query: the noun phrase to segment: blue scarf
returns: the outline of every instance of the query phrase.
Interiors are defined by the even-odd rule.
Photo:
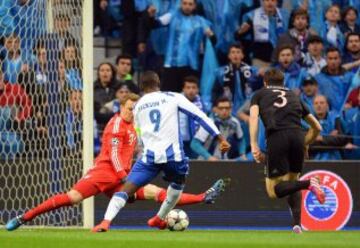
[[[279,35],[285,32],[287,26],[284,19],[280,9],[276,7],[276,12],[275,16],[270,17],[265,13],[264,8],[260,7],[260,8],[254,10],[254,17],[253,21],[254,33],[254,40],[257,42],[271,42],[274,48],[277,44],[277,39]]]

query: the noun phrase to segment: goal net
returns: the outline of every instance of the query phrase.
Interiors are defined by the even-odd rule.
[[[82,176],[83,168],[83,157],[82,153],[83,145],[82,132],[83,128],[82,107],[83,84],[82,39],[83,6],[84,0],[1,0],[0,5],[0,34],[1,38],[0,51],[1,60],[0,81],[0,224],[4,225],[9,219],[35,206],[54,194],[66,191]],[[73,207],[63,208],[43,215],[36,218],[29,224],[36,225],[57,225],[61,226],[74,225],[83,225],[81,205]]]

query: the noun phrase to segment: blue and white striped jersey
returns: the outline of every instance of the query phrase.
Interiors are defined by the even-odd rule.
[[[144,147],[142,159],[144,163],[157,163],[155,164],[165,163],[171,161],[181,161],[185,159],[179,121],[179,112],[185,113],[196,120],[207,132],[213,136],[219,135],[219,131],[211,119],[197,107],[182,95],[178,93],[157,91],[144,95],[138,102],[135,107],[134,112],[135,124]]]

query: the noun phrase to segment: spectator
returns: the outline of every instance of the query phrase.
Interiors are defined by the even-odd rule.
[[[131,93],[131,92],[126,84],[122,83],[121,83],[119,84],[118,84],[116,89],[115,92],[115,99],[105,104],[104,107],[100,109],[100,113],[112,113],[114,114],[120,111],[120,106],[122,102],[127,95]]]
[[[318,149],[313,149],[310,147],[312,154],[313,159],[318,160],[337,160],[341,159],[341,155],[339,149],[334,149],[335,146],[341,148],[347,144],[347,139],[339,135],[343,135],[343,133],[341,125],[341,121],[338,114],[334,112],[329,111],[329,105],[326,97],[322,95],[319,95],[314,98],[313,106],[314,105],[315,116],[319,121],[322,127],[322,130],[312,145],[314,148],[314,146]],[[330,147],[327,150],[326,147]]]
[[[285,44],[278,49],[277,64],[274,66],[284,73],[284,81],[285,87],[294,90],[297,94],[301,94],[300,93],[301,82],[307,77],[307,73],[305,68],[301,68],[299,64],[295,62],[294,55],[294,51],[292,46],[291,45],[287,45]]]
[[[198,10],[199,14],[202,14],[212,23],[214,32],[217,38],[216,48],[219,60],[221,64],[227,64],[227,55],[230,45],[235,42],[234,38],[234,34],[237,29],[239,25],[240,16],[243,14],[243,9],[249,5],[251,1],[235,0],[217,0],[213,1],[203,0],[198,0]]]
[[[246,14],[244,17],[243,23],[236,33],[238,39],[252,29],[254,43],[253,43],[252,50],[253,54],[252,65],[259,67],[267,67],[270,65],[271,57],[273,50],[276,46],[278,41],[279,36],[284,33],[287,29],[288,21],[289,17],[287,12],[283,9],[277,8],[277,0],[265,0],[262,2],[262,6]]]
[[[306,42],[309,37],[316,34],[309,26],[310,18],[306,10],[300,8],[293,11],[290,18],[289,30],[285,33],[279,36],[278,45],[285,44],[291,44],[293,47],[295,52],[294,56],[296,62],[301,63],[304,57],[307,52]]]
[[[30,137],[25,140],[28,141],[27,147],[30,148],[29,152],[33,153],[33,156],[38,156],[47,157],[44,153],[47,149],[47,136],[48,132],[46,120],[48,113],[48,93],[51,88],[49,86],[49,81],[53,79],[49,70],[47,51],[44,42],[38,41],[35,48],[36,61],[34,67],[30,71],[20,73],[18,77],[18,82],[25,90],[28,95],[31,96],[34,115],[32,128],[26,132]],[[36,142],[31,137],[33,134],[36,138]]]
[[[346,133],[352,136],[353,136],[353,138],[352,142],[347,144],[346,147],[348,150],[345,151],[345,158],[350,159],[360,159],[360,103],[360,89],[358,89],[357,92],[357,105],[354,105],[354,107],[350,109],[345,111],[344,115],[344,119],[346,127]]]
[[[12,14],[9,10],[13,7],[14,7],[14,1],[12,0],[2,0],[4,1],[0,1],[0,37],[2,37],[6,36],[10,34],[14,31],[14,18]]]
[[[96,81],[94,83],[94,108],[95,118],[97,122],[99,131],[101,136],[102,131],[107,123],[111,118],[113,116],[113,112],[110,110],[104,111],[105,104],[115,99],[115,94],[119,83],[116,82],[115,77],[115,70],[110,63],[101,63],[98,68]]]
[[[70,41],[66,41],[65,44],[62,54],[61,58],[65,65],[65,73],[66,79],[69,85],[69,88],[73,90],[82,90],[83,84],[81,76],[81,59],[80,61],[81,56],[79,51],[75,44]]]
[[[82,157],[82,92],[78,90],[72,90],[69,95],[69,105],[66,111],[66,122],[65,129],[67,149],[67,156],[71,156],[78,159]]]
[[[343,67],[347,70],[352,70],[355,74],[358,70],[360,65],[360,34],[358,33],[349,33],[347,37],[346,36],[345,51],[343,58]]]
[[[344,107],[347,109],[358,106],[359,104],[360,106],[360,103],[358,99],[358,94],[360,94],[360,87],[357,88],[351,91],[351,93],[350,93],[348,98],[347,101],[346,105],[348,106]]]
[[[342,110],[347,99],[346,98],[352,86],[352,78],[354,74],[350,72],[346,72],[344,68],[341,65],[341,59],[340,50],[336,48],[328,48],[326,54],[327,67],[326,65],[321,72],[315,76],[315,78],[319,85],[319,93],[324,95],[328,99],[330,107],[330,110],[334,111],[338,113]]]
[[[136,57],[137,53],[137,32],[138,22],[142,12],[146,9],[147,5],[147,0],[127,0],[121,2],[121,8],[120,10],[123,15],[122,36],[122,51],[124,54],[128,54],[132,56],[132,57]]]
[[[320,31],[321,36],[325,42],[326,47],[334,46],[342,49],[344,46],[345,40],[344,36],[341,31],[340,28],[339,21],[340,23],[340,7],[337,5],[332,5],[327,9],[325,17],[326,19],[325,24],[321,32]]]
[[[323,40],[318,36],[310,36],[307,41],[308,51],[305,56],[303,62],[303,67],[305,67],[307,71],[311,76],[315,76],[317,74],[321,72],[322,68],[326,66],[326,61],[324,57],[323,56],[323,51],[324,47],[323,44]]]
[[[30,0],[22,0],[18,1],[14,1],[14,6],[9,10],[13,12],[14,20],[14,33],[18,34],[21,39],[22,59],[26,58],[27,61],[30,61],[32,54],[33,49],[36,45],[36,42],[39,37],[44,35],[47,29],[46,25],[47,17],[47,6],[46,2],[42,1]]]
[[[38,39],[45,41],[46,46],[48,53],[48,61],[58,61],[62,58],[64,49],[68,44],[72,44],[76,49],[80,47],[77,39],[70,33],[69,29],[70,29],[71,20],[68,15],[61,14],[57,14],[54,19],[54,32],[50,33],[44,34],[44,36]],[[57,70],[58,64],[52,62],[51,69],[53,71]]]
[[[360,33],[360,26],[356,23],[358,18],[358,10],[355,8],[350,6],[346,8],[345,8],[342,13],[342,22],[340,28],[343,34],[347,37],[348,34],[351,33]]]
[[[57,101],[53,102],[54,103],[58,104],[60,106],[60,110],[63,114],[64,113],[66,109],[68,100],[68,94],[70,90],[70,88],[66,75],[66,69],[65,64],[61,59],[58,64],[58,73],[56,78],[56,82],[51,82],[50,93],[56,96]],[[50,104],[51,100],[49,100]]]
[[[345,0],[346,3],[345,4],[355,8],[355,9],[359,11],[360,9],[360,1],[358,0]],[[360,24],[360,16],[357,16],[357,20],[356,23],[359,24]]]
[[[258,70],[254,67],[250,66],[243,62],[244,55],[243,48],[240,44],[235,43],[230,46],[228,53],[228,58],[229,62],[228,64],[217,69],[215,73],[216,75],[216,80],[212,92],[212,99],[216,100],[217,99],[222,96],[224,96],[232,100],[233,104],[232,114],[235,116],[238,110],[251,95],[253,91],[259,88],[256,84],[257,74],[258,76]]]
[[[3,64],[3,68],[5,80],[9,82],[10,83],[17,83],[17,78],[20,72],[29,70],[28,69],[28,65],[23,62],[22,57],[20,45],[20,38],[14,33],[4,38],[4,46],[6,50],[4,51],[6,52],[5,57]]]
[[[132,66],[132,59],[130,55],[122,54],[124,55],[120,55],[116,58],[117,72],[116,77],[119,82],[127,85],[131,92],[138,94],[139,94],[140,91],[137,85],[134,83],[133,78],[131,74]]]
[[[305,9],[309,13],[310,19],[310,26],[315,32],[319,34],[323,28],[325,21],[325,14],[327,9],[331,6],[332,2],[332,0],[320,0],[322,1],[316,0],[291,0],[291,5],[292,9],[296,9],[300,8]]]
[[[17,83],[13,84],[8,83],[5,78],[3,73],[0,69],[0,90],[1,88],[0,105],[2,107],[7,106],[11,107],[13,106],[17,108],[16,114],[13,119],[19,124],[25,121],[31,117],[32,110],[32,106],[31,99],[26,93],[24,89]]]
[[[309,76],[303,80],[302,83],[302,90],[300,96],[301,100],[306,104],[312,114],[314,114],[314,110],[313,105],[314,99],[318,92],[318,84],[316,80],[313,77]]]
[[[54,171],[58,170],[64,166],[63,162],[62,162],[57,159],[61,156],[66,156],[67,146],[67,137],[65,132],[66,128],[67,116],[67,110],[69,102],[69,98],[70,86],[68,79],[66,75],[66,65],[63,60],[59,60],[59,62],[54,64],[57,66],[56,71],[59,72],[55,74],[49,73],[50,77],[49,78],[47,88],[48,102],[46,119],[46,123],[48,131],[48,147],[55,147],[58,149],[48,149],[49,156],[50,160],[50,177],[55,178],[58,176]],[[52,63],[48,63],[50,69],[55,65]],[[48,49],[47,52],[51,52]],[[55,71],[48,71],[53,72]]]
[[[209,27],[209,22],[204,18],[194,14],[196,7],[196,0],[181,0],[181,8],[166,14],[160,17],[155,20],[152,14],[153,27],[169,26],[169,32],[167,48],[165,56],[164,70],[161,89],[164,91],[174,91],[179,92],[181,91],[184,77],[191,75],[199,76],[199,61],[200,49],[203,38],[208,37],[215,43],[215,36]]]
[[[240,125],[239,121],[234,117],[231,114],[232,105],[230,100],[225,97],[221,97],[216,101],[213,119],[216,125],[227,140],[231,145],[231,149],[228,153],[224,154],[220,154],[219,150],[216,149],[218,145],[216,141],[212,138],[210,134],[208,133],[201,126],[192,140],[191,145],[192,150],[203,158],[210,161],[216,161],[220,159],[233,159],[242,156],[245,158],[242,148],[243,132]]]
[[[193,151],[190,146],[193,138],[196,132],[199,128],[199,124],[192,119],[183,113],[179,113],[179,119],[181,130],[181,134],[184,146],[184,152],[190,159],[194,159],[198,156]],[[193,103],[200,109],[204,112],[204,107],[199,94],[199,82],[197,77],[193,76],[187,76],[184,80],[183,89],[182,93],[187,99]]]
[[[7,158],[12,158],[17,154],[23,151],[24,145],[20,134],[25,127],[26,121],[30,119],[32,111],[32,105],[30,97],[26,93],[25,91],[19,84],[15,83],[11,84],[6,81],[2,70],[0,70],[0,112],[1,116],[0,121],[0,156],[3,156]]]
[[[94,35],[111,36],[118,36],[118,32],[117,29],[120,29],[119,23],[122,21],[123,16],[120,10],[121,6],[121,0],[94,0],[94,28],[95,26]]]
[[[149,0],[149,5],[146,11],[144,11],[140,19],[138,29],[138,44],[139,62],[143,67],[143,71],[149,70],[153,70],[162,73],[158,70],[163,66],[169,32],[169,27],[167,26],[158,28],[150,31],[149,24],[149,16],[156,10],[156,18],[173,11],[179,7],[179,0]]]

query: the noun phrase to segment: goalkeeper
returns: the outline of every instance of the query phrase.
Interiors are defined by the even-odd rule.
[[[137,137],[133,122],[133,107],[139,98],[137,94],[129,94],[124,100],[121,105],[121,112],[116,114],[107,124],[103,135],[103,143],[100,154],[95,161],[95,166],[90,169],[85,176],[76,183],[69,192],[55,195],[51,197],[34,208],[10,220],[6,225],[6,229],[9,231],[15,230],[23,224],[30,221],[39,215],[62,207],[71,206],[78,203],[87,198],[102,193],[112,198],[113,193],[120,191],[123,184],[131,168],[131,164],[137,142]],[[180,205],[194,204],[203,202],[208,203],[214,203],[215,199],[224,188],[225,184],[224,180],[220,179],[208,190],[204,193],[198,194],[182,194],[177,204]],[[163,202],[166,197],[166,189],[160,188],[154,185],[148,184],[137,191],[133,199],[129,199],[129,201],[140,200],[154,200],[158,202]]]

